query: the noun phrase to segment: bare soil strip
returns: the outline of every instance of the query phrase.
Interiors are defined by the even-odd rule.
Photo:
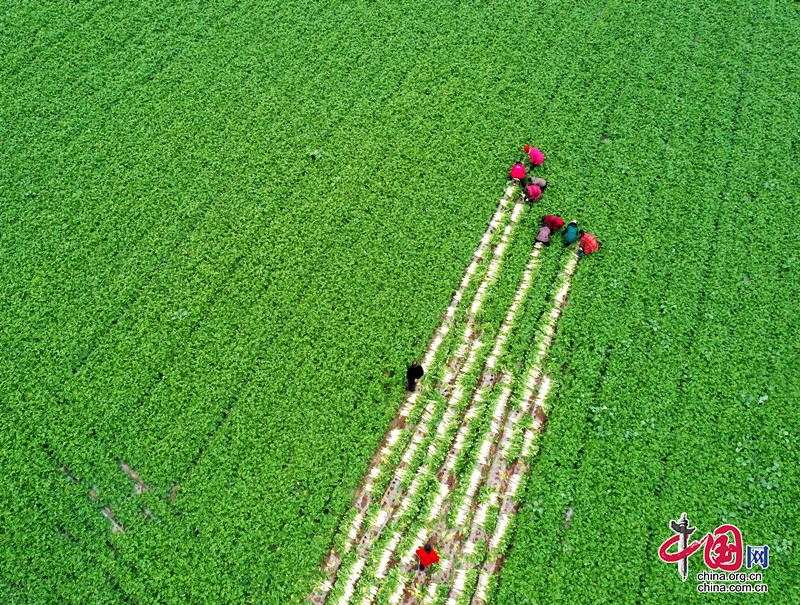
[[[147,490],[151,487],[144,483],[138,473],[132,469],[126,464],[124,462],[120,462],[120,468],[129,478],[135,482],[135,491],[137,494],[141,494]]]
[[[124,532],[123,526],[117,522],[113,515],[112,509],[108,506],[105,506],[102,510],[102,514],[107,518],[108,518],[112,525],[112,533]]]

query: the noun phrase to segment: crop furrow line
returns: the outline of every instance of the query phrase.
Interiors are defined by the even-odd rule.
[[[390,519],[397,522],[409,508],[420,486],[430,470],[431,464],[449,429],[460,415],[459,404],[465,392],[461,381],[471,370],[477,358],[478,351],[484,344],[477,338],[475,319],[490,285],[495,281],[501,265],[503,255],[508,245],[510,236],[525,206],[523,203],[516,203],[512,211],[509,223],[495,248],[485,276],[476,293],[468,315],[467,324],[457,355],[460,359],[466,352],[466,362],[456,370],[451,370],[445,378],[445,382],[453,381],[453,389],[448,398],[446,410],[436,429],[433,442],[429,445],[428,456],[416,471],[415,475],[402,500],[397,503],[405,476],[411,469],[410,462],[427,432],[427,427],[432,415],[435,402],[431,402],[392,480],[382,501],[381,509],[372,525],[364,534],[359,545],[361,551],[348,576],[339,604],[344,605],[351,599],[365,567],[365,563],[375,542],[379,540],[383,531]],[[514,187],[506,190],[506,197],[513,195]],[[488,246],[489,238],[485,236],[485,242]]]
[[[560,317],[578,260],[577,256],[571,255],[561,273],[561,285],[553,298],[536,355],[527,375],[519,409],[509,413],[495,456],[487,468],[485,485],[488,489],[488,498],[479,504],[475,503],[470,506],[475,510],[469,537],[460,550],[459,565],[453,572],[454,579],[446,605],[455,605],[464,594],[469,573],[479,565],[471,563],[471,558],[479,555],[478,544],[485,542],[482,567],[478,576],[472,600],[473,605],[484,604],[488,584],[501,565],[501,547],[506,531],[518,508],[514,500],[518,489],[529,469],[528,459],[535,437],[543,431],[546,418],[544,407],[551,385],[549,376],[544,373],[544,366],[558,321]],[[522,446],[518,457],[512,463],[509,458],[509,450],[516,437],[522,437]],[[497,521],[491,531],[485,526],[490,509],[498,507]],[[529,413],[533,418],[533,425],[521,434],[520,421]],[[449,578],[449,573],[440,580],[445,583]]]
[[[524,432],[522,450],[516,461],[509,465],[506,459],[498,460],[495,467],[497,482],[489,486],[491,490],[489,499],[478,506],[474,520],[473,531],[463,549],[464,555],[475,555],[480,540],[485,542],[485,552],[497,551],[500,546],[517,507],[514,501],[517,491],[529,469],[527,461],[534,440],[544,427],[543,407],[551,386],[549,375],[544,375],[541,380],[536,399],[533,405],[534,425]],[[472,604],[485,602],[486,591],[490,581],[500,566],[499,553],[490,560],[485,561],[478,577]],[[478,566],[466,565],[463,561],[456,574],[456,579],[446,605],[454,605],[462,593],[468,572]],[[494,507],[498,507],[498,517],[493,530],[489,532],[485,526],[489,510]]]
[[[377,478],[387,469],[383,468],[393,452],[402,432],[406,429],[406,420],[413,410],[425,388],[423,383],[420,390],[411,394],[399,411],[379,449],[372,461],[365,480],[356,496],[355,501],[358,511],[350,524],[343,550],[345,554],[356,544],[367,510],[372,502],[372,492]],[[445,337],[450,330],[459,305],[491,242],[492,236],[504,219],[508,205],[511,201],[514,194],[514,187],[508,186],[484,233],[461,282],[455,292],[439,326],[435,332],[422,360],[422,366],[430,368]],[[323,567],[329,576],[311,597],[313,603],[324,603],[333,587],[338,572],[342,562],[341,556],[333,549]],[[429,402],[424,411],[418,429],[422,426],[427,432],[427,423],[433,415],[435,402]],[[406,451],[400,464],[408,464],[421,438],[415,442],[413,438],[409,446],[413,452],[410,457]],[[512,211],[511,221],[514,225],[519,217],[520,203]],[[465,340],[473,335],[472,321],[468,321],[464,336]],[[491,262],[481,286],[489,279],[493,279]],[[456,374],[452,370],[445,378],[445,382],[455,380]],[[466,352],[464,345],[459,348],[460,357],[457,352],[456,358],[462,358]],[[482,297],[486,289],[479,287],[475,297]],[[504,251],[499,245],[494,251],[495,258]],[[470,309],[474,321],[474,302]],[[503,236],[507,241],[508,232]]]
[[[503,416],[503,408],[511,392],[510,384],[506,384],[497,406],[490,433],[482,444],[478,454],[477,464],[470,477],[470,484],[457,516],[456,527],[466,522],[469,513],[475,506],[472,501],[484,477],[486,486],[490,488],[489,498],[478,507],[471,528],[469,538],[465,544],[461,543],[460,533],[448,530],[446,521],[439,521],[438,534],[443,537],[438,546],[441,553],[453,553],[454,559],[460,555],[461,565],[457,570],[452,564],[443,565],[432,581],[424,600],[427,604],[433,602],[438,586],[449,583],[451,575],[455,576],[448,605],[454,604],[465,588],[470,565],[466,558],[474,554],[478,542],[486,538],[484,525],[491,506],[496,506],[505,492],[501,487],[507,472],[505,458],[510,443],[522,418],[529,412],[534,393],[540,393],[534,408],[534,415],[541,406],[540,401],[549,389],[549,380],[543,378],[541,368],[547,355],[556,324],[570,284],[570,278],[577,264],[577,256],[571,255],[560,276],[561,285],[546,316],[543,334],[533,363],[527,375],[520,410],[510,410],[505,418],[502,436],[498,446],[490,457],[494,436]],[[402,570],[398,584],[388,602],[394,605],[417,602],[417,595],[406,592],[406,586],[412,578],[414,549],[412,545],[401,559]],[[537,431],[542,425],[541,420],[534,420],[534,427]],[[420,540],[431,534],[421,532],[418,536]],[[512,496],[520,480],[515,479]],[[526,457],[530,447],[523,447]],[[536,388],[541,381],[541,388]]]
[[[442,522],[440,516],[452,497],[452,486],[457,480],[454,469],[459,458],[462,454],[471,423],[478,411],[476,405],[482,401],[488,386],[482,383],[473,396],[472,404],[466,414],[442,468],[436,474],[439,488],[428,513],[426,523],[420,530],[416,537],[417,541],[424,541]],[[498,359],[502,355],[505,344],[513,326],[516,315],[523,302],[533,280],[533,272],[539,260],[542,248],[538,242],[533,249],[519,285],[496,338],[494,347],[484,364],[484,371],[494,369]],[[501,380],[505,385],[502,395],[497,399],[494,409],[491,413],[490,435],[485,438],[480,450],[479,456],[487,456],[496,432],[499,430],[511,392],[511,376],[505,373]],[[375,597],[380,587],[378,582],[385,578],[387,565],[400,539],[394,539],[384,550],[380,565],[375,574],[375,579],[363,599],[362,605],[368,605]],[[410,505],[415,489],[410,489],[401,507],[394,516],[398,520]],[[420,482],[425,475],[418,475],[415,483]],[[403,532],[397,532],[396,537]]]

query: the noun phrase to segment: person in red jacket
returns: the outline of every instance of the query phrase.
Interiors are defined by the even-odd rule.
[[[552,232],[558,231],[564,224],[564,220],[558,216],[552,215],[546,215],[542,217],[542,224],[550,228]]]
[[[578,257],[581,258],[598,250],[600,245],[596,238],[592,235],[584,231],[579,232],[580,237],[579,244]]]
[[[415,551],[420,560],[419,569],[423,571],[426,567],[439,562],[439,557],[435,550],[431,546],[429,542],[424,548],[420,548]]]

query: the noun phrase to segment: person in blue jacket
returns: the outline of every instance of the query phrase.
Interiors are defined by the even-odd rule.
[[[578,238],[578,225],[577,221],[573,220],[568,225],[563,234],[564,245],[572,244],[576,242]]]

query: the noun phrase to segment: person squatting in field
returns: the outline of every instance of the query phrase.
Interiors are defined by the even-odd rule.
[[[547,187],[547,182],[545,179],[537,177],[530,177],[528,182],[533,185],[535,185],[539,187],[543,192],[546,187]]]
[[[555,215],[546,215],[542,217],[542,224],[550,228],[551,231],[554,232],[558,231],[564,225],[564,221],[559,217]]]
[[[418,364],[417,360],[414,360],[407,370],[407,390],[413,392],[414,392],[417,384],[424,374],[424,370],[422,366]]]
[[[419,570],[424,570],[431,565],[439,562],[439,557],[435,550],[431,546],[429,542],[424,548],[420,548],[415,551],[418,556],[420,561]]]
[[[579,233],[580,237],[579,244],[578,257],[581,258],[598,250],[600,246],[600,244],[594,236],[582,230]]]
[[[538,166],[543,163],[545,158],[543,153],[537,148],[525,145],[523,149],[529,156],[532,166]]]
[[[526,174],[525,168],[523,164],[518,162],[512,166],[510,173],[510,178],[514,181],[524,186],[524,182]]]
[[[536,202],[541,199],[542,193],[541,189],[539,186],[531,184],[524,187],[523,192],[524,197],[526,203],[532,204]]]
[[[568,225],[564,232],[563,237],[564,242],[565,246],[573,243],[577,241],[578,235],[578,224],[576,220],[572,220]]]
[[[550,238],[551,230],[548,226],[542,225],[539,229],[535,239],[536,242],[544,244],[545,246],[549,246],[550,242]]]
[[[523,190],[524,197],[526,202],[532,204],[536,202],[541,198],[543,190],[547,187],[547,181],[541,178],[531,177],[527,182],[529,183]]]

